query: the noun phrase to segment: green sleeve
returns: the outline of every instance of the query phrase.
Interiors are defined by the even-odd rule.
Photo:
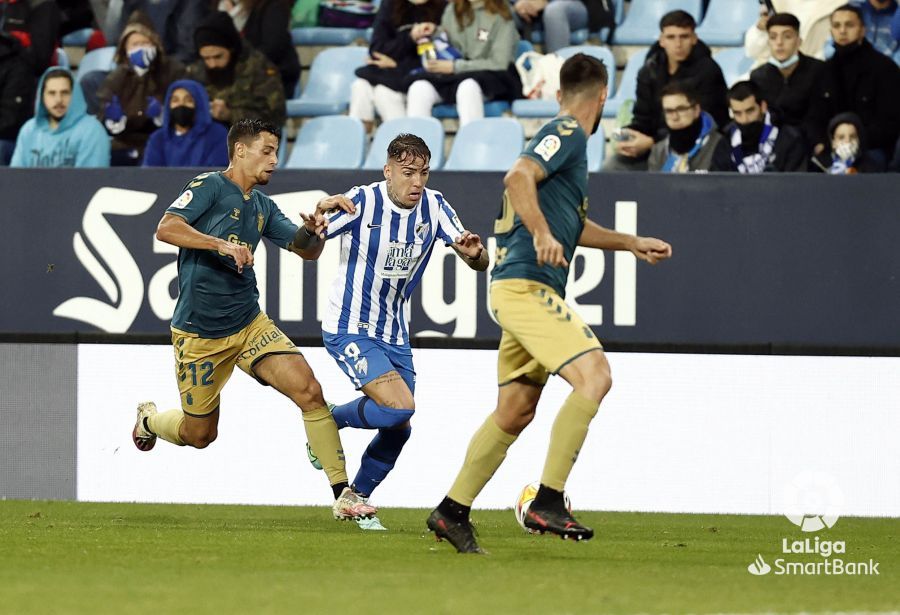
[[[548,177],[573,164],[579,164],[585,155],[587,142],[584,132],[578,125],[576,121],[564,119],[550,123],[540,130],[536,136],[528,143],[522,155],[533,159],[543,167]]]
[[[217,186],[212,180],[206,179],[206,175],[201,175],[187,184],[180,195],[168,208],[165,212],[181,217],[193,226],[199,218],[211,208],[217,195]]]

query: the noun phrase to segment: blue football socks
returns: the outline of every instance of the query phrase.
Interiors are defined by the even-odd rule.
[[[395,427],[408,421],[415,414],[413,409],[396,409],[379,405],[369,398],[364,396],[348,403],[335,406],[332,410],[332,414],[339,429],[346,427],[351,427],[365,429],[381,429]]]
[[[407,426],[396,429],[381,429],[370,443],[362,457],[360,468],[354,480],[353,487],[358,493],[368,497],[392,470],[401,451],[411,434],[411,427]]]

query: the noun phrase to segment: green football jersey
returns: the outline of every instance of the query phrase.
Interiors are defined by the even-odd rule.
[[[233,259],[216,251],[180,248],[178,256],[179,295],[172,321],[172,327],[208,338],[221,338],[235,333],[250,323],[260,311],[254,267],[245,267],[239,274]],[[245,246],[253,253],[263,237],[267,237],[278,247],[286,249],[298,229],[280,210],[270,198],[253,188],[248,195],[220,172],[200,174],[183,187],[182,193],[166,212],[181,217],[199,232]]]
[[[554,237],[562,244],[566,260],[571,264],[577,244],[583,230],[587,207],[587,135],[572,116],[556,117],[543,126],[526,147],[521,155],[532,159],[542,166],[547,176],[537,187],[539,206]],[[538,266],[532,236],[508,201],[508,195],[504,192],[502,208],[494,226],[497,248],[492,279],[528,279],[547,284],[564,298],[569,267]]]

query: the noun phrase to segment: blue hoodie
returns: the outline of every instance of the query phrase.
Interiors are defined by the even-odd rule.
[[[169,87],[166,95],[162,127],[152,133],[148,140],[144,155],[143,166],[186,167],[228,167],[227,142],[227,127],[213,120],[209,111],[209,99],[204,86],[196,81],[186,79],[173,82]],[[179,88],[185,88],[195,100],[195,113],[194,124],[188,132],[182,135],[176,135],[174,125],[170,123],[170,103],[173,91]]]
[[[15,167],[108,167],[110,163],[110,138],[102,124],[94,117],[87,114],[85,100],[79,83],[73,78],[73,91],[67,112],[55,129],[50,127],[49,114],[43,102],[42,92],[45,78],[49,71],[64,70],[71,76],[71,72],[52,66],[42,76],[38,85],[35,103],[35,116],[26,122],[19,133],[10,166]]]

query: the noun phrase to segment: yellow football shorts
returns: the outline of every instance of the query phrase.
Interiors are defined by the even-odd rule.
[[[498,382],[500,386],[522,377],[541,385],[545,384],[550,374],[555,374],[567,364],[584,353],[596,350],[602,350],[602,346],[588,325],[565,302],[551,287],[541,283],[524,279],[505,279],[492,282],[490,289],[490,304],[492,312],[503,330],[498,355]]]
[[[245,328],[229,336],[215,339],[201,338],[198,334],[185,332],[172,327],[172,340],[176,361],[176,375],[184,412],[189,415],[201,417],[209,414],[219,407],[221,391],[231,376],[235,365],[250,376],[256,377],[253,371],[254,364],[263,358],[275,354],[300,354],[299,350],[265,313],[261,312]],[[263,385],[267,384],[257,378]]]

